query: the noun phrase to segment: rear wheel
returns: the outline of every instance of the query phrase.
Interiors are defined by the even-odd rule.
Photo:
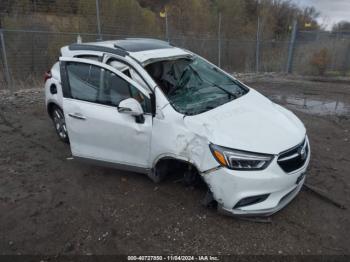
[[[61,109],[55,106],[52,112],[52,118],[56,132],[60,140],[65,143],[69,143],[69,139],[65,120],[64,115]]]

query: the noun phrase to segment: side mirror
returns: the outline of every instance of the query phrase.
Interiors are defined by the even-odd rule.
[[[135,117],[137,123],[144,123],[144,117],[143,115],[144,113],[140,103],[135,99],[133,98],[127,98],[127,99],[120,101],[119,105],[118,106],[118,112],[121,113],[130,115]]]

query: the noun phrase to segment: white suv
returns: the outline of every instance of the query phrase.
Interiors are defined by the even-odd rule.
[[[147,174],[154,181],[159,182],[174,168],[181,167],[186,181],[191,182],[198,176],[204,180],[209,189],[209,199],[215,201],[219,210],[236,215],[270,215],[287,205],[299,192],[305,180],[305,174],[310,158],[310,149],[305,127],[293,113],[274,103],[262,95],[196,54],[170,45],[160,40],[134,38],[114,41],[70,45],[62,48],[60,59],[46,75],[45,92],[48,112],[53,120],[59,137],[64,141],[69,142],[74,158],[87,160]]]

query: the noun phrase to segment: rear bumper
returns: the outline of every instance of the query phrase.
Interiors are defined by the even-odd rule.
[[[305,181],[305,175],[310,159],[310,151],[306,161],[300,169],[288,174],[283,171],[278,164],[276,157],[267,169],[260,171],[244,171],[230,170],[226,168],[219,168],[209,173],[202,175],[213,194],[214,198],[218,203],[218,208],[220,212],[231,215],[240,216],[268,216],[280,210],[293,200],[300,191]],[[237,203],[243,199],[262,195],[269,195],[264,199],[255,203],[237,207]]]

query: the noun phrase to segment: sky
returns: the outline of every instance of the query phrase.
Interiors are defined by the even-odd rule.
[[[320,23],[325,25],[327,29],[331,29],[334,24],[340,21],[346,20],[350,22],[350,0],[293,0],[291,1],[301,6],[314,6],[321,14],[318,20]]]

